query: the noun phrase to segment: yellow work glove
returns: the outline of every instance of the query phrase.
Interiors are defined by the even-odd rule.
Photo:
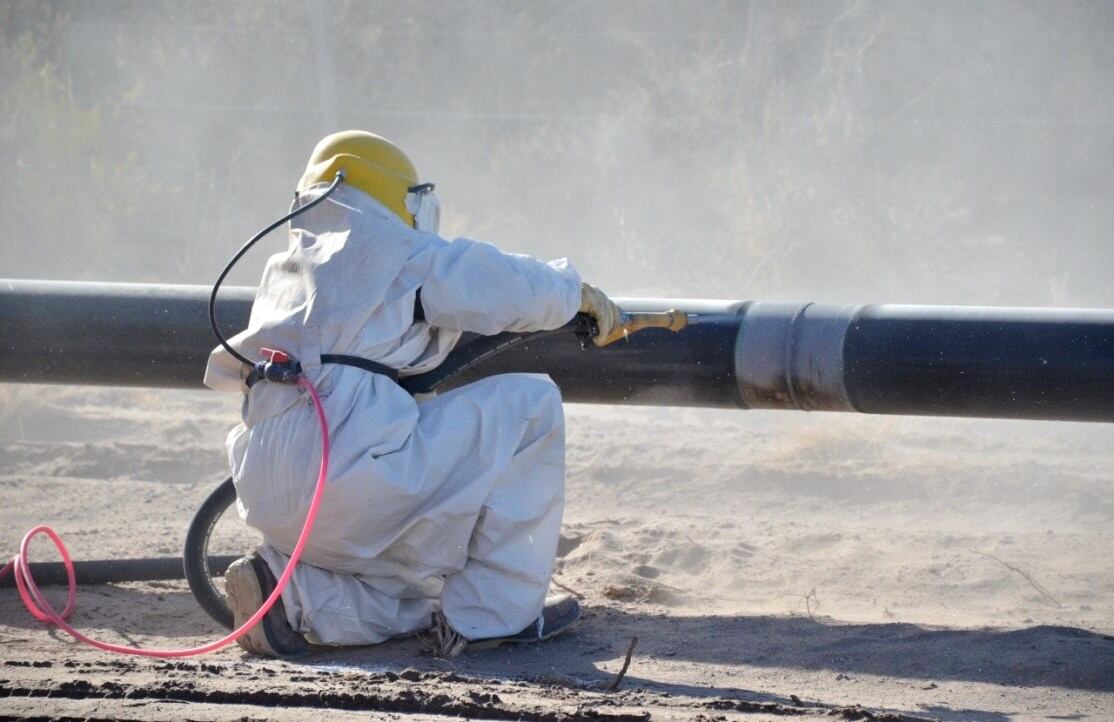
[[[603,346],[615,340],[611,335],[625,324],[624,312],[599,289],[587,283],[582,283],[580,312],[585,313],[594,318],[598,327],[598,333],[592,341],[597,346]]]

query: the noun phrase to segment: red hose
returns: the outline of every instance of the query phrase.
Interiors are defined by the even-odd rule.
[[[14,571],[16,584],[23,603],[36,619],[57,626],[78,640],[102,650],[123,654],[165,658],[187,657],[215,651],[234,642],[259,623],[278,599],[291,577],[311,532],[323,496],[328,470],[330,448],[328,426],[321,400],[314,385],[303,376],[298,378],[297,385],[307,390],[312,398],[321,430],[322,440],[322,454],[318,479],[303,528],[282,574],[277,581],[275,588],[259,609],[240,627],[219,640],[194,648],[164,650],[138,648],[113,644],[92,639],[75,629],[65,621],[73,612],[76,596],[76,579],[71,559],[65,546],[55,531],[44,524],[33,528],[23,537],[18,554],[0,570],[0,578],[10,571]],[[29,542],[38,534],[44,534],[52,540],[62,557],[68,575],[68,596],[66,606],[61,614],[57,613],[45,598],[31,576],[28,555]]]

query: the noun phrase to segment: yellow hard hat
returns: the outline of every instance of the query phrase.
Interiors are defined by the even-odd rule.
[[[414,215],[407,209],[405,200],[410,188],[419,185],[418,173],[404,152],[387,139],[367,131],[349,130],[328,135],[317,144],[312,153],[304,173],[298,185],[298,190],[302,191],[317,183],[331,183],[340,169],[345,171],[345,183],[366,193],[377,200],[393,212],[409,226],[414,227]]]

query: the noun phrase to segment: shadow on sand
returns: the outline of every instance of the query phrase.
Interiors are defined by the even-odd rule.
[[[645,614],[607,607],[589,607],[575,632],[545,644],[466,656],[458,663],[470,672],[506,674],[507,668],[534,669],[540,666],[576,679],[592,680],[610,677],[596,663],[621,656],[630,637],[639,636],[637,656],[705,664],[872,675],[941,682],[950,680],[1020,687],[1051,687],[1098,692],[1114,692],[1114,637],[1071,627],[1039,626],[1013,630],[932,628],[913,624],[850,624],[824,618],[756,616],[671,616],[667,614]],[[387,663],[412,642],[363,649],[360,658],[366,663]],[[637,663],[627,679],[635,680]]]
[[[621,657],[631,636],[639,637],[636,656],[623,685],[659,692],[697,697],[724,697],[792,704],[791,698],[745,689],[748,668],[772,668],[909,679],[924,683],[954,681],[983,683],[1013,687],[1053,687],[1094,692],[1114,692],[1114,637],[1071,627],[1039,626],[1013,630],[932,628],[913,624],[848,624],[825,618],[758,616],[679,616],[603,606],[590,606],[575,631],[547,643],[468,654],[446,663],[423,652],[421,639],[410,638],[373,647],[344,649],[309,657],[307,664],[345,664],[370,669],[399,669],[410,666],[443,671],[449,667],[463,674],[500,678],[568,681],[574,684],[597,685],[611,680],[615,659]],[[128,587],[83,587],[75,621],[79,628],[91,625],[130,634],[170,637],[219,636],[224,632],[203,614],[187,591],[177,589],[144,590]],[[654,679],[640,674],[638,659],[689,663],[699,684]],[[15,590],[1,590],[0,615],[10,634],[17,629],[43,629],[20,605]],[[1006,719],[1002,713],[973,710],[946,710],[946,718],[995,722]],[[737,668],[737,672],[718,670],[718,676],[702,675],[700,665]],[[794,691],[807,698],[807,690],[785,690]]]

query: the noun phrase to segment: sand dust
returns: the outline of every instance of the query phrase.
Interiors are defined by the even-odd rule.
[[[469,654],[448,662],[429,657],[419,639],[327,654],[296,664],[255,659],[234,649],[180,663],[115,658],[80,647],[31,620],[11,589],[0,589],[0,716],[145,719],[336,718],[356,711],[419,720],[447,715],[504,719],[765,719],[790,715],[866,719],[930,718],[971,720],[1114,719],[1114,428],[1095,425],[569,406],[568,505],[555,582],[582,595],[587,614],[574,633],[544,645]],[[78,559],[178,554],[193,509],[226,473],[221,443],[238,410],[236,399],[211,393],[0,386],[0,549],[14,551],[23,532],[36,522],[54,524]],[[84,587],[79,598],[76,626],[110,640],[154,646],[192,645],[219,634],[180,581]],[[251,534],[230,520],[221,526],[219,546],[236,553],[252,543]],[[608,690],[634,636],[640,639],[618,691]],[[45,541],[36,547],[39,560],[54,558]]]

